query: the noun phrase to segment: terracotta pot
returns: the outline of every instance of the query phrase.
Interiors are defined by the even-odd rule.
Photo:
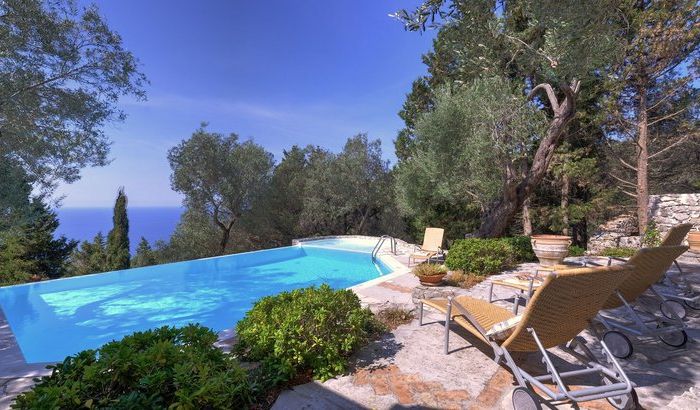
[[[446,274],[447,273],[443,274],[437,275],[424,276],[420,276],[418,277],[421,284],[428,286],[435,286],[441,283]]]
[[[535,254],[539,260],[541,266],[553,266],[561,263],[568,254],[570,245],[572,241],[571,237],[559,235],[531,235],[531,241],[532,247]]]
[[[700,231],[691,231],[688,235],[687,239],[690,250],[700,253]]]

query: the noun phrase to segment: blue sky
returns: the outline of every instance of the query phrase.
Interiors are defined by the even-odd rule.
[[[385,159],[394,160],[392,140],[403,124],[397,114],[413,80],[426,71],[420,56],[430,49],[434,33],[421,34],[405,32],[400,23],[387,15],[393,11],[414,6],[418,1],[336,0],[258,1],[98,1],[100,9],[112,28],[122,35],[125,46],[139,58],[151,84],[147,87],[148,101],[123,100],[120,104],[129,117],[124,122],[109,126],[106,131],[113,142],[110,166],[85,169],[81,181],[58,188],[64,207],[112,206],[117,187],[124,185],[132,206],[159,206],[180,205],[181,197],[170,189],[166,151],[192,133],[203,120],[209,122],[209,130],[238,133],[243,139],[253,138],[279,159],[283,150],[295,144],[315,144],[338,152],[348,137],[362,131],[382,140]]]

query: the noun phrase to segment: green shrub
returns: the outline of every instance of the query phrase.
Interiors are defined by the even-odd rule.
[[[298,374],[311,370],[316,378],[325,380],[343,372],[346,368],[348,356],[357,348],[369,340],[373,333],[379,330],[380,326],[368,309],[363,309],[357,296],[350,290],[333,290],[327,284],[317,288],[311,287],[282,293],[260,299],[237,325],[238,343],[237,352],[249,360],[260,361],[277,370],[281,379],[289,379]]]
[[[443,275],[447,273],[446,268],[442,265],[433,264],[427,263],[421,263],[413,268],[413,274],[419,277],[424,276],[432,276]]]
[[[652,221],[647,224],[646,229],[642,238],[642,245],[645,247],[656,247],[660,245],[662,240],[660,232],[655,222],[656,221]]]
[[[50,376],[42,377],[33,389],[18,396],[12,407],[17,409],[60,408],[108,408],[112,409],[151,408],[193,408],[224,409],[249,407],[253,399],[252,391],[246,373],[232,356],[213,346],[218,336],[212,331],[198,325],[189,325],[182,328],[164,327],[127,336],[121,340],[108,343],[97,350],[86,350],[67,358],[61,363],[54,366]]]
[[[612,257],[625,258],[633,256],[639,250],[635,248],[621,247],[614,247],[612,248],[607,248],[601,252],[602,256]]]
[[[584,256],[586,251],[584,248],[574,245],[570,245],[569,248],[569,256],[576,257],[580,256]]]
[[[445,263],[450,270],[456,270],[460,269],[466,272],[478,275],[488,275],[498,273],[513,266],[516,261],[516,256],[511,245],[505,241],[500,239],[484,239],[470,238],[456,241],[449,250]]]
[[[536,260],[536,256],[532,248],[530,237],[526,236],[515,236],[511,237],[507,237],[499,239],[503,241],[510,247],[516,262],[528,262]]]

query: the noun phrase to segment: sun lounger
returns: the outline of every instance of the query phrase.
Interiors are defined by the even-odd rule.
[[[654,285],[662,278],[675,259],[687,250],[688,246],[666,246],[653,248],[643,248],[627,262],[634,266],[633,274],[627,277],[604,305],[603,309],[597,318],[607,330],[602,337],[616,357],[621,358],[629,357],[633,351],[632,343],[625,334],[630,334],[636,336],[654,336],[670,346],[679,347],[683,346],[687,341],[686,327],[683,321],[668,304],[666,300],[657,292]],[[622,311],[610,312],[609,310],[621,307]],[[662,315],[656,314],[660,310]]]
[[[428,261],[428,262],[437,256],[442,252],[442,245],[444,234],[444,229],[440,228],[434,228],[428,227],[425,231],[423,244],[418,250],[409,256],[409,266],[413,263],[423,260]]]
[[[612,293],[631,272],[631,265],[617,265],[608,267],[582,268],[548,274],[521,316],[515,316],[511,311],[485,301],[464,296],[446,299],[431,299],[421,301],[419,308],[421,326],[423,321],[423,310],[425,305],[445,314],[445,354],[449,352],[450,324],[455,323],[494,349],[496,363],[505,362],[512,372],[518,384],[512,395],[513,407],[517,409],[539,409],[541,399],[531,388],[535,387],[551,400],[568,400],[580,402],[604,398],[620,409],[637,402],[631,382],[604,342],[596,339],[596,343],[601,349],[604,360],[598,360],[578,334],[590,326],[591,321]],[[540,352],[547,372],[539,376],[533,376],[517,365],[511,356],[511,352]],[[555,365],[548,350],[558,346],[578,360],[583,367],[574,370],[561,371]],[[571,389],[564,383],[564,379],[587,374],[598,374],[604,380],[600,385]]]

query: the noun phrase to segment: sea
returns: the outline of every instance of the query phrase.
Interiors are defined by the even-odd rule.
[[[145,237],[151,244],[158,240],[168,240],[173,232],[184,209],[180,207],[129,207],[127,211],[129,219],[129,235],[131,252],[134,253],[141,237]],[[112,222],[113,208],[72,208],[68,207],[55,209],[60,222],[59,226],[56,232],[56,236],[64,235],[68,238],[81,241],[93,239],[98,232],[102,232],[106,236],[112,228]]]

